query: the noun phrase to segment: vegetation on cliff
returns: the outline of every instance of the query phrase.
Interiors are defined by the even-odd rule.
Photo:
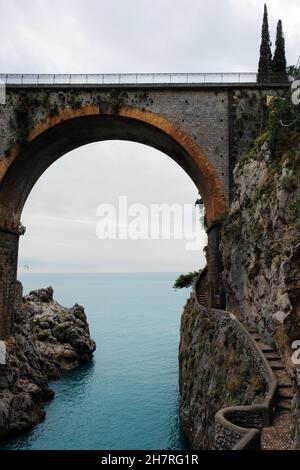
[[[192,286],[196,279],[200,274],[202,272],[201,268],[200,270],[192,272],[190,272],[186,274],[182,274],[176,279],[174,284],[173,287],[175,289],[188,288]]]
[[[300,105],[293,104],[290,93],[284,98],[275,98],[271,104],[268,123],[265,131],[255,142],[251,151],[241,159],[234,171],[235,191],[232,205],[223,225],[221,248],[224,269],[223,276],[227,299],[227,309],[237,315],[243,322],[262,336],[265,343],[269,343],[281,356],[284,364],[295,384],[291,429],[286,430],[288,436],[290,431],[295,448],[299,443],[300,415],[299,411],[300,395],[295,366],[292,361],[292,341],[300,339],[300,296],[299,292],[300,268]]]
[[[255,143],[253,148],[240,162],[234,171],[235,187],[235,196],[229,213],[223,225],[222,247],[224,270],[224,278],[228,300],[228,307],[245,321],[258,329],[260,333],[277,347],[283,356],[288,369],[292,370],[290,345],[293,340],[300,337],[300,322],[299,318],[300,302],[299,290],[300,256],[300,105],[294,105],[289,95],[284,99],[274,99],[271,107],[267,129]]]

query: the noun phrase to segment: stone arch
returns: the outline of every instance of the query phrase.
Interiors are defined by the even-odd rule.
[[[218,227],[216,223],[225,214],[226,206],[224,193],[221,182],[214,167],[195,141],[173,123],[164,117],[142,109],[123,106],[117,108],[107,103],[85,105],[77,109],[69,108],[61,109],[58,114],[41,121],[36,121],[27,138],[26,145],[21,149],[16,143],[12,148],[9,155],[0,159],[0,326],[0,339],[9,337],[13,315],[16,284],[18,245],[18,229],[24,204],[33,186],[46,169],[65,153],[89,143],[106,140],[126,140],[146,144],[161,151],[176,161],[191,178],[200,192],[205,204],[209,229],[208,236],[209,240],[208,259],[208,274],[209,292],[214,292],[214,286],[219,275],[218,260]]]
[[[106,140],[128,140],[146,144],[158,149],[176,161],[192,179],[200,192],[205,204],[209,226],[224,215],[226,207],[225,197],[221,182],[214,167],[195,141],[173,123],[160,115],[137,108],[121,107],[116,110],[110,105],[87,105],[77,109],[67,108],[63,109],[55,116],[36,122],[28,137],[28,144],[24,150],[20,151],[17,145],[12,149],[9,159],[3,159],[7,164],[0,166],[0,226],[13,230],[18,226],[23,206],[34,184],[45,170],[56,160],[66,153],[78,147],[92,142]]]

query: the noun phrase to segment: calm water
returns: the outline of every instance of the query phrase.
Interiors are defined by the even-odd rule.
[[[0,448],[7,449],[184,449],[185,445],[178,419],[178,354],[180,314],[188,291],[175,292],[171,287],[177,274],[169,273],[147,274],[26,274],[20,276],[26,294],[31,289],[53,285],[55,298],[64,305],[70,306],[77,302],[85,306],[92,335],[98,345],[92,362],[77,370],[68,373],[58,380],[51,383],[51,387],[55,390],[56,396],[46,407],[47,419],[22,436],[5,442]]]

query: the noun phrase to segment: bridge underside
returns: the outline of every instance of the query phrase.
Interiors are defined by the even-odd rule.
[[[48,128],[46,132],[42,132],[27,145],[25,150],[15,159],[6,172],[0,187],[0,226],[13,230],[18,226],[23,207],[30,192],[37,180],[51,164],[65,154],[74,149],[89,143],[107,140],[124,140],[136,142],[148,145],[161,151],[176,161],[191,178],[199,190],[204,200],[209,223],[221,216],[225,210],[225,199],[219,179],[211,166],[200,151],[196,155],[192,155],[186,141],[184,146],[171,135],[167,133],[160,128],[139,120],[118,115],[101,115],[97,114],[70,119]]]

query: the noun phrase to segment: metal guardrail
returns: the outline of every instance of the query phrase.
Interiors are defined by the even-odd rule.
[[[255,83],[257,79],[257,74],[252,72],[248,73],[239,73],[236,72],[232,73],[142,73],[108,74],[0,74],[0,80],[2,83],[16,85],[54,85],[58,84],[67,85],[110,85],[125,84],[131,85],[140,84],[195,84],[240,83]]]

